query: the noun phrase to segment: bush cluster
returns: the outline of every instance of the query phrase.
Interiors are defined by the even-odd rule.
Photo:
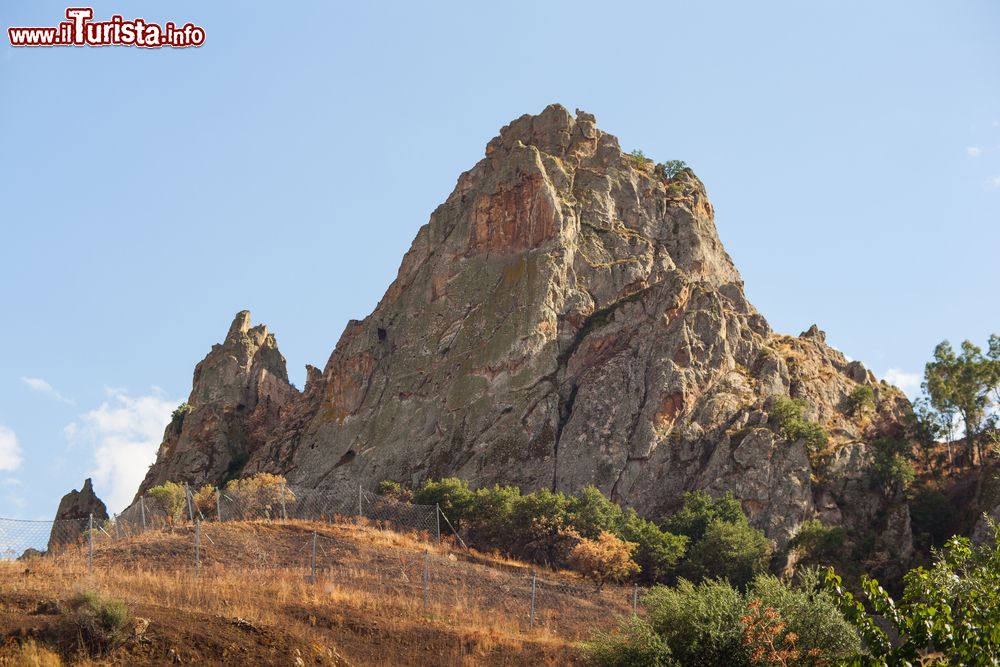
[[[864,414],[875,410],[876,404],[874,391],[871,386],[865,385],[857,385],[847,397],[846,402],[848,413],[854,416],[860,416]]]
[[[586,644],[585,651],[591,664],[603,667],[626,665],[672,666],[677,665],[742,667],[757,664],[826,664],[838,658],[851,655],[861,649],[858,633],[842,616],[832,595],[821,588],[819,572],[813,568],[801,571],[797,582],[789,584],[769,575],[757,575],[744,593],[723,580],[713,579],[696,584],[682,578],[675,587],[656,586],[642,599],[648,612],[647,619],[634,618],[624,623],[618,634],[599,634]],[[783,656],[800,656],[804,661],[781,663],[762,661],[771,645],[784,648]],[[768,627],[762,629],[762,618]]]

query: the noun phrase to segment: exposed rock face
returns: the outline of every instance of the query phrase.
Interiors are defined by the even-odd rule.
[[[242,310],[234,319],[224,342],[215,346],[194,371],[193,387],[188,402],[191,411],[177,417],[167,428],[155,462],[148,472],[140,488],[140,492],[168,480],[187,482],[192,485],[221,482],[226,476],[238,473],[252,453],[263,445],[280,421],[283,410],[299,393],[288,381],[285,360],[278,350],[275,338],[263,324],[251,328],[250,313]]]
[[[56,522],[50,534],[47,549],[51,551],[65,544],[75,541],[81,533],[85,532],[87,528],[87,521],[92,514],[95,526],[101,526],[109,517],[105,504],[94,493],[91,479],[87,478],[80,491],[72,490],[61,499],[55,517]],[[60,523],[69,521],[78,522],[78,524]]]
[[[305,392],[297,396],[274,366],[252,362],[264,347],[270,360],[281,359],[272,343],[227,343],[213,351],[196,372],[191,413],[178,433],[169,432],[146,485],[168,478],[218,480],[244,453],[250,455],[242,471],[279,471],[299,486],[326,487],[394,479],[415,484],[428,477],[459,475],[478,485],[501,483],[575,491],[589,484],[652,517],[669,510],[688,489],[733,490],[757,525],[782,546],[805,520],[820,515],[852,524],[851,474],[861,475],[860,460],[837,469],[839,453],[877,432],[895,428],[908,405],[902,395],[829,346],[816,326],[797,338],[775,334],[745,297],[741,277],[719,240],[704,185],[687,169],[669,180],[647,162],[622,153],[616,138],[598,129],[593,116],[554,105],[508,124],[487,146],[485,158],[460,177],[453,193],[420,230],[381,302],[366,320],[350,322],[322,372],[311,367]],[[787,442],[768,422],[774,395],[804,399],[809,417],[832,433],[830,451],[810,452],[803,441]],[[225,419],[240,404],[251,413],[262,401],[257,371],[273,373],[267,428],[257,429],[253,443]],[[869,415],[848,414],[846,398],[859,383],[873,386],[878,408]],[[243,353],[235,363],[222,360],[234,346]],[[875,495],[873,516],[888,516]],[[247,327],[233,324],[242,342]]]

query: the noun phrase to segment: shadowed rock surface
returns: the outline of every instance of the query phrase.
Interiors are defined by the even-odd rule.
[[[323,370],[310,367],[302,394],[291,388],[273,338],[241,312],[222,346],[216,346],[195,372],[190,412],[179,426],[170,426],[143,489],[166,479],[218,483],[228,475],[267,471],[285,474],[292,483],[309,487],[372,486],[384,478],[416,485],[425,478],[458,475],[478,486],[497,483],[574,492],[588,484],[654,518],[676,506],[685,490],[733,491],[751,518],[780,548],[805,520],[818,517],[864,536],[879,532],[902,507],[867,484],[868,441],[898,431],[909,406],[903,394],[829,346],[816,326],[797,337],[776,334],[746,298],[739,273],[720,242],[704,185],[689,169],[669,178],[648,161],[623,153],[615,137],[598,129],[593,115],[552,105],[538,115],[525,115],[505,127],[417,234],[394,280],[371,316],[348,324]],[[777,395],[805,400],[807,417],[831,433],[829,445],[811,451],[803,440],[787,441],[770,422],[769,413]],[[897,522],[875,551],[906,553],[910,528]],[[875,409],[854,415],[847,398],[861,384],[873,387]]]

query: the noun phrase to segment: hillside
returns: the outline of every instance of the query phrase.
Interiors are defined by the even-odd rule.
[[[196,569],[193,525],[95,545],[92,574],[88,575],[86,549],[71,549],[61,555],[18,562],[0,562],[0,573],[7,582],[0,593],[0,635],[21,641],[31,638],[77,664],[466,665],[576,664],[579,658],[575,642],[597,629],[613,627],[618,617],[632,612],[632,588],[608,587],[596,594],[592,585],[571,574],[547,571],[537,574],[534,615],[531,619],[531,572],[526,564],[421,541],[418,537],[361,526],[294,521],[287,523],[252,522],[202,523],[200,529],[200,569]],[[68,600],[81,590],[92,590],[104,597],[124,600],[132,616],[123,643],[102,656],[93,651],[81,663],[80,636],[62,620]],[[316,534],[316,583],[312,583],[312,543]],[[424,602],[424,572],[428,572]]]

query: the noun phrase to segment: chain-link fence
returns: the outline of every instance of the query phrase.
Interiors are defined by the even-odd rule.
[[[357,489],[319,490],[281,486],[276,489],[186,489],[173,498],[142,496],[129,508],[108,520],[28,521],[0,519],[0,559],[28,559],[49,555],[56,566],[62,563],[89,571],[110,571],[119,566],[190,572],[194,578],[230,568],[241,570],[269,569],[290,572],[326,593],[350,592],[380,605],[388,600],[413,614],[459,622],[473,615],[520,630],[542,628],[583,637],[582,628],[604,627],[622,615],[638,612],[639,588],[610,586],[599,589],[586,581],[547,571],[544,575],[513,562],[468,551],[437,507],[410,504]]]

